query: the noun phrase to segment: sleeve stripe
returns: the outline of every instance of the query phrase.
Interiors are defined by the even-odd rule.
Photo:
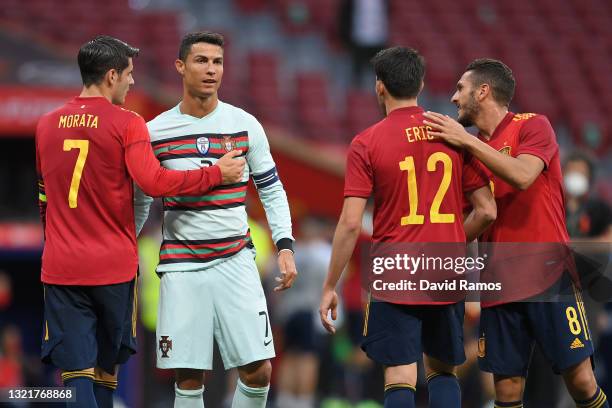
[[[271,185],[279,181],[278,173],[275,166],[273,168],[259,175],[253,175],[252,177],[254,182],[257,189],[263,188]]]
[[[257,184],[256,182],[256,187],[257,189],[261,189],[267,187],[276,183],[280,181],[278,177],[275,177],[275,178],[271,180],[261,184]]]
[[[266,178],[273,175],[276,175],[277,172],[276,167],[274,167],[269,170],[261,174],[257,175],[254,174],[252,177],[254,181],[258,181]]]

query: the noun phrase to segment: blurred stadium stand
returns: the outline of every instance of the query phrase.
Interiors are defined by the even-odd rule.
[[[240,0],[233,2],[220,0],[172,2],[159,0],[107,0],[101,8],[96,0],[66,0],[61,2],[42,0],[4,0],[0,13],[1,26],[15,38],[20,32],[28,36],[24,42],[37,45],[47,57],[72,56],[79,45],[99,33],[114,35],[142,49],[137,65],[137,80],[144,77],[151,81],[149,88],[179,91],[180,83],[172,67],[180,37],[187,30],[203,27],[223,32],[228,39],[226,74],[221,92],[225,100],[240,104],[265,120],[276,122],[308,137],[346,143],[353,135],[344,124],[344,117],[354,117],[354,105],[341,95],[354,94],[347,71],[348,63],[337,32],[340,0]],[[510,65],[517,77],[516,110],[546,113],[555,124],[566,126],[573,143],[590,148],[604,156],[610,149],[612,94],[612,3],[598,0],[521,0],[510,2],[499,0],[432,0],[427,2],[391,0],[389,13],[390,43],[413,46],[421,51],[428,60],[427,91],[436,96],[449,95],[462,68],[473,58],[485,55],[500,58]],[[32,53],[13,52],[6,46],[8,54],[0,69],[3,82],[15,81],[16,70],[34,70],[24,61],[15,67],[19,55],[32,58]],[[362,109],[376,109],[370,97],[361,101]],[[72,59],[67,67],[77,85],[78,79]]]

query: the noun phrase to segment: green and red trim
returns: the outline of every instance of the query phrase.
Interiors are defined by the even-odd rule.
[[[231,256],[239,251],[251,243],[250,230],[245,236],[230,237],[221,239],[201,240],[164,240],[160,249],[160,264],[165,264],[187,262],[206,263],[214,260]]]

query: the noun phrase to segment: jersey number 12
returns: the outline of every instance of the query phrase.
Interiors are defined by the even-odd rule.
[[[430,223],[455,223],[455,214],[445,214],[438,211],[447,192],[451,182],[452,172],[452,158],[443,152],[435,152],[427,159],[427,170],[434,173],[437,169],[437,165],[440,161],[443,166],[443,176],[439,187],[436,193],[430,209]],[[407,171],[408,196],[409,200],[409,212],[408,216],[401,217],[401,225],[419,225],[424,224],[424,215],[418,213],[418,193],[414,157],[408,155],[403,161],[399,162],[399,167],[401,171]]]

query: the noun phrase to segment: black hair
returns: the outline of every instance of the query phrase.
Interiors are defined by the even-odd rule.
[[[139,49],[135,48],[120,40],[106,35],[101,35],[88,42],[81,46],[78,55],[78,62],[83,84],[87,86],[101,83],[105,75],[109,70],[114,69],[120,74],[129,66],[129,59],[138,55]]]
[[[390,95],[399,99],[408,99],[417,97],[420,92],[425,73],[425,60],[415,49],[403,47],[393,47],[379,51],[371,60],[377,79],[382,81]]]
[[[516,82],[512,72],[510,68],[502,62],[498,60],[487,58],[473,60],[466,68],[466,72],[472,71],[471,80],[476,87],[486,83],[491,87],[492,95],[495,101],[504,106],[509,106],[514,95]]]
[[[587,165],[589,173],[589,180],[592,184],[595,178],[596,168],[597,167],[595,158],[590,154],[584,151],[580,150],[576,150],[569,153],[566,157],[564,161],[564,167],[571,162],[583,162]]]
[[[224,46],[224,38],[221,34],[213,32],[207,31],[189,33],[184,36],[181,41],[178,58],[183,61],[185,61],[191,50],[192,45],[198,43],[207,43],[215,45],[222,47]]]

